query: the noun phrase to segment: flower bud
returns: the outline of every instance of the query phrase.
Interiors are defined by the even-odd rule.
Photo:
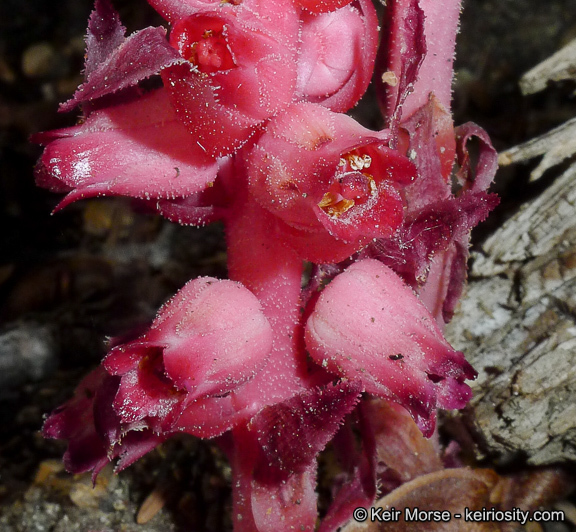
[[[407,409],[425,435],[430,436],[434,430],[436,406],[451,409],[465,407],[472,393],[463,380],[475,378],[476,373],[466,361],[462,353],[456,351],[447,343],[434,319],[415,295],[391,269],[372,258],[355,263],[337,277],[324,289],[306,325],[306,345],[313,359],[330,372],[353,379],[360,379],[366,392],[395,401]]]

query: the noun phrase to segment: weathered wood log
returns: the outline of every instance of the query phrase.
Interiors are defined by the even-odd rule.
[[[447,331],[447,337],[457,349],[462,350],[480,374],[472,385],[474,396],[463,419],[466,426],[476,437],[479,453],[489,453],[495,461],[504,462],[520,458],[534,465],[576,461],[576,162],[538,197],[527,203],[484,243],[480,252],[473,253],[467,291]],[[531,180],[537,179],[547,170],[576,152],[576,118],[545,134],[500,154],[499,163],[505,165],[543,155],[541,162],[532,173]],[[542,90],[551,81],[573,77],[576,70],[576,39],[564,48],[525,74],[519,84],[525,94]]]
[[[546,60],[536,66],[524,75],[520,81],[520,87],[523,94],[532,94],[545,89],[549,81],[558,81],[568,79],[576,80],[576,64],[574,60],[576,56],[576,38]]]
[[[486,241],[480,253],[474,253],[467,291],[455,316],[447,330],[447,336],[455,348],[463,350],[480,375],[472,385],[475,394],[466,417],[469,427],[481,440],[480,448],[503,462],[519,457],[526,458],[528,463],[538,465],[564,461],[576,461],[576,163],[561,176],[540,196],[527,204]]]

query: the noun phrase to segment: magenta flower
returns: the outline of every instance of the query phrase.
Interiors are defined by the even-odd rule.
[[[216,162],[210,158],[195,144],[190,142],[190,135],[177,119],[164,90],[156,90],[135,101],[94,111],[83,124],[74,127],[36,135],[34,140],[47,145],[36,171],[38,184],[56,192],[71,191],[62,203],[61,207],[78,199],[110,194],[125,195],[140,198],[171,198],[187,196],[203,191],[209,183],[215,180],[218,169]]]
[[[75,398],[47,419],[44,430],[46,436],[70,439],[69,467],[75,471],[97,468],[119,454],[132,452],[130,441],[139,449],[143,446],[142,438],[134,434],[127,441],[124,436],[135,431],[144,431],[144,440],[155,445],[170,433],[178,429],[178,422],[188,406],[199,400],[222,397],[254,377],[266,362],[272,347],[272,331],[256,297],[240,284],[232,281],[220,281],[207,277],[193,280],[183,287],[173,299],[166,303],[147,332],[135,340],[118,345],[110,351],[103,363],[106,373],[100,369],[82,383]],[[82,410],[85,420],[81,428],[72,428],[72,417]],[[97,436],[87,449],[88,459],[82,456],[83,441]],[[89,394],[82,392],[86,388],[91,390]]]
[[[354,106],[366,90],[372,74],[377,45],[377,20],[373,4],[368,0],[362,0],[336,10],[318,15],[300,14],[288,3],[275,0],[264,3],[249,1],[236,4],[223,3],[208,10],[195,8],[192,14],[174,21],[170,42],[189,63],[170,66],[163,71],[163,77],[173,105],[182,121],[208,153],[219,156],[231,153],[244,144],[262,122],[284,109],[295,100],[315,101],[337,111],[344,111]]]
[[[266,361],[272,346],[272,331],[256,297],[240,284],[230,281],[221,281],[211,278],[198,278],[185,285],[176,296],[163,307],[147,332],[136,340],[113,348],[104,361],[104,365],[109,373],[122,376],[119,392],[116,398],[115,405],[122,418],[128,421],[134,421],[133,415],[155,415],[166,416],[162,410],[167,404],[177,402],[177,394],[166,393],[166,397],[141,395],[149,382],[152,389],[163,390],[168,387],[185,395],[188,402],[207,397],[226,394],[254,376]],[[145,403],[139,404],[140,397]],[[152,397],[152,403],[146,403]]]
[[[475,378],[476,373],[465,360],[462,353],[454,351],[445,340],[434,319],[415,295],[392,270],[374,260],[364,260],[355,263],[334,279],[322,293],[306,325],[306,345],[313,359],[332,373],[361,381],[367,392],[398,402],[409,411],[424,434],[430,436],[434,429],[436,408],[461,408],[467,404],[471,391],[463,380]]]
[[[320,262],[337,262],[357,250],[370,238],[391,236],[403,221],[403,203],[400,190],[415,178],[415,169],[408,159],[386,146],[388,138],[386,132],[378,133],[365,129],[348,116],[334,113],[317,104],[301,103],[293,106],[272,121],[252,152],[248,169],[250,189],[261,205],[276,215],[293,228],[306,235],[318,235],[313,248],[306,243],[297,249],[307,258]],[[298,246],[298,240],[294,239],[291,244]]]
[[[173,105],[180,119],[193,135],[196,142],[211,155],[225,155],[234,151],[254,133],[256,126],[287,106],[294,97],[296,83],[297,39],[299,28],[298,13],[289,3],[271,0],[264,4],[250,0],[237,4],[219,3],[207,9],[193,9],[191,14],[175,20],[170,36],[170,42],[187,62],[166,68],[162,75]],[[269,26],[274,19],[274,32]]]

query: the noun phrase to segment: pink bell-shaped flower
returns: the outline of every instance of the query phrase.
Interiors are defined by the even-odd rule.
[[[106,195],[123,195],[146,199],[185,197],[202,191],[215,180],[218,169],[217,163],[203,152],[185,128],[177,119],[164,90],[159,89],[133,101],[93,111],[82,125],[35,135],[34,140],[47,146],[36,169],[36,176],[38,184],[55,192],[70,192],[61,204],[60,208],[78,199]]]
[[[323,291],[306,325],[306,345],[313,359],[332,373],[360,380],[366,392],[396,401],[409,411],[425,435],[432,435],[435,423],[435,411],[437,407],[451,409],[464,407],[472,394],[464,379],[475,379],[476,373],[466,361],[462,353],[456,351],[446,342],[436,322],[417,297],[391,269],[372,258],[355,263],[333,280]]]
[[[226,394],[253,377],[265,362],[272,346],[272,330],[260,307],[258,299],[240,283],[204,277],[195,279],[183,287],[178,294],[163,307],[147,332],[136,340],[113,348],[104,361],[104,365],[109,373],[123,376],[114,406],[120,415],[132,416],[131,412],[140,414],[149,408],[143,403],[138,405],[140,397],[146,402],[151,398],[140,385],[158,379],[158,389],[168,386],[186,395],[187,402],[206,397]],[[173,401],[173,394],[162,398],[162,402]]]
[[[313,7],[311,2],[301,2],[310,13],[302,13],[301,44],[297,68],[298,76],[296,89],[297,99],[317,103],[337,112],[344,112],[353,107],[365,93],[372,77],[378,42],[378,24],[376,12],[371,0],[359,0],[351,3],[346,1],[332,2],[315,2]],[[318,14],[317,10],[327,11],[326,4],[336,5],[328,12]]]

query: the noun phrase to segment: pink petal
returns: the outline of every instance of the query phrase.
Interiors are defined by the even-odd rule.
[[[80,126],[36,135],[34,141],[48,144],[37,168],[37,180],[40,185],[58,191],[73,189],[59,207],[81,198],[112,194],[118,194],[146,198],[171,198],[188,195],[199,192],[215,179],[218,168],[216,162],[206,155],[176,118],[164,91],[160,90],[150,93],[132,102],[96,111]]]
[[[354,73],[357,59],[355,54],[357,47],[353,45],[357,35],[361,34],[363,27],[358,11],[352,7],[335,11],[318,16],[305,16],[303,23],[301,53],[298,63],[298,90],[310,101],[316,101],[334,93],[344,85]]]
[[[146,425],[159,431],[169,430],[180,413],[182,409],[179,405],[183,402],[184,394],[175,389],[168,379],[158,371],[142,367],[137,370],[133,370],[122,376],[119,388],[114,400],[114,409],[124,423],[134,423],[146,419]],[[142,362],[142,366],[146,366],[148,362],[145,358]]]
[[[321,13],[335,10],[349,4],[353,0],[294,0],[295,4],[300,6],[307,11],[311,13]]]
[[[169,88],[169,93],[172,104],[176,110],[179,120],[185,125],[191,136],[206,153],[216,156],[223,156],[233,152],[244,144],[254,133],[256,127],[260,121],[258,118],[249,116],[236,109],[233,104],[229,105],[221,103],[216,87],[205,78],[192,70],[191,65],[183,64],[167,68],[162,75],[165,86]]]
[[[354,106],[363,95],[367,88],[372,76],[378,41],[378,24],[375,10],[372,2],[365,0],[361,1],[327,13],[302,16],[301,49],[298,65],[298,79],[297,90],[299,97],[307,101],[319,103],[334,111],[344,112]]]
[[[163,361],[166,373],[176,387],[187,390],[189,400],[230,391],[255,375],[265,362],[272,347],[272,333],[270,325],[262,312],[260,302],[251,292],[239,283],[208,278],[198,278],[185,285],[174,298],[161,309],[149,332],[145,336],[148,340],[164,344]]]
[[[290,104],[294,97],[296,78],[296,46],[299,28],[297,12],[291,5],[274,0],[263,2],[249,0],[238,5],[224,4],[222,8],[197,12],[176,22],[170,36],[170,42],[189,63],[170,67],[164,71],[163,78],[172,103],[180,119],[208,153],[215,156],[223,156],[232,153],[246,142],[261,123]]]

